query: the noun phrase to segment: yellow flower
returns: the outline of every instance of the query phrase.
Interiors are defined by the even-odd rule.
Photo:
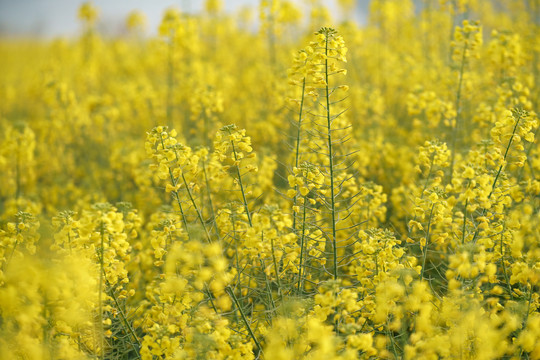
[[[95,8],[91,2],[84,2],[80,7],[78,11],[78,18],[82,20],[86,23],[90,25],[91,25],[96,21],[98,14],[98,12],[97,8]]]

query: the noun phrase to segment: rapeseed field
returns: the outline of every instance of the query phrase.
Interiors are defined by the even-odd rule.
[[[65,40],[0,40],[0,359],[488,359],[540,359],[540,178],[540,149],[537,142],[540,70],[540,0],[372,0],[366,25],[351,18],[358,3],[340,0],[341,18],[315,0],[304,6],[285,0],[261,0],[249,11],[225,14],[220,0],[205,0],[205,10],[197,15],[166,8],[156,35],[149,35],[142,12],[126,14],[125,34],[113,38],[98,32],[99,9],[87,2],[79,9],[80,35]]]

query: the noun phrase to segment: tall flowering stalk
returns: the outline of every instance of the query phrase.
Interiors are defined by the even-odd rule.
[[[180,189],[184,189],[191,205],[195,211],[197,219],[203,229],[207,240],[212,243],[212,239],[201,211],[194,194],[199,191],[200,187],[196,181],[190,181],[195,179],[199,172],[199,157],[193,153],[190,147],[178,143],[176,137],[177,133],[174,129],[168,132],[168,127],[158,126],[151,131],[148,135],[146,145],[147,153],[154,158],[155,162],[153,168],[157,169],[157,175],[159,179],[167,180],[165,191],[172,194],[179,208],[185,228],[189,235],[187,216],[182,205],[180,193]]]
[[[452,61],[459,65],[458,76],[458,81],[455,102],[456,115],[451,134],[451,148],[450,175],[451,180],[454,168],[457,141],[460,134],[462,105],[462,91],[465,68],[469,60],[473,56],[478,56],[479,47],[482,45],[482,29],[478,21],[472,22],[464,20],[461,27],[457,26],[454,33],[454,39],[451,44],[453,49],[452,52]]]

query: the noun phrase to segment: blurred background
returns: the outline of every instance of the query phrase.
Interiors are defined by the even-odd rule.
[[[77,18],[77,10],[84,1],[80,0],[0,0],[0,37],[28,37],[51,38],[76,35],[80,30],[80,23]],[[100,10],[98,28],[102,34],[113,36],[121,34],[124,30],[125,19],[129,12],[137,9],[146,15],[147,25],[147,34],[151,36],[155,33],[165,9],[175,7],[186,13],[197,13],[203,10],[204,0],[95,0],[91,2]],[[341,14],[336,0],[320,0],[329,9],[333,17],[337,20],[345,16],[361,23],[365,23],[370,0],[356,0],[356,6],[353,14]],[[254,22],[258,19],[257,8],[260,0],[223,0],[224,9],[225,13],[234,13],[251,8]],[[301,0],[292,0],[299,6],[303,6],[311,1]]]

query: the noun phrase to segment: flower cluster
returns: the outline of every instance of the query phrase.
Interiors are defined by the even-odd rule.
[[[482,28],[477,20],[473,22],[466,20],[464,20],[461,27],[457,26],[454,32],[454,39],[451,44],[453,49],[452,54],[452,59],[457,63],[463,62],[473,56],[478,57],[479,55],[478,49],[482,44]]]

